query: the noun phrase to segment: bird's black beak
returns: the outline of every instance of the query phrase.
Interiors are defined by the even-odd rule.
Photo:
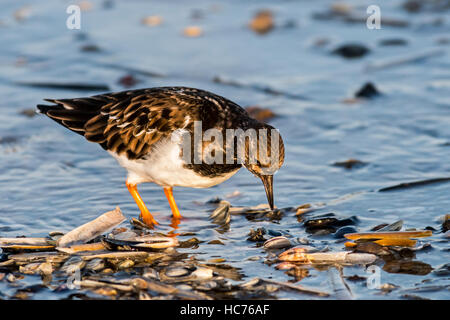
[[[273,175],[262,175],[260,177],[264,185],[269,205],[271,210],[273,210],[274,206],[273,191]]]

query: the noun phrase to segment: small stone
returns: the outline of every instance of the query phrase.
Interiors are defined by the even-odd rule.
[[[190,27],[186,27],[183,32],[183,35],[187,37],[198,37],[202,35],[203,33],[202,29],[200,27],[196,26],[188,26]]]
[[[218,240],[212,240],[207,243],[209,244],[224,245],[225,245],[222,241]]]
[[[122,77],[121,77],[118,82],[121,85],[125,87],[130,87],[134,86],[138,83],[140,82],[137,78],[132,75],[126,75]]]
[[[384,39],[379,42],[379,45],[382,46],[404,46],[408,44],[408,41],[404,39],[397,38],[394,38],[390,39]]]
[[[333,54],[336,54],[348,59],[360,58],[364,56],[370,52],[370,50],[366,47],[362,45],[358,44],[347,44],[339,47],[332,51]]]
[[[332,165],[335,166],[342,167],[346,169],[360,168],[366,165],[367,163],[364,162],[357,159],[354,159],[353,158],[346,160],[347,161],[336,162]]]
[[[360,98],[365,98],[370,99],[380,95],[380,93],[374,85],[374,84],[369,82],[365,84],[364,85],[364,86],[355,93],[355,97]]]
[[[101,52],[102,50],[97,45],[93,44],[88,44],[81,46],[80,50],[83,52]]]
[[[164,19],[160,16],[155,15],[151,16],[148,16],[142,19],[141,22],[143,24],[147,26],[151,26],[152,27],[157,26],[161,24],[162,24],[163,20]]]
[[[251,117],[259,121],[264,121],[262,122],[268,121],[276,117],[277,115],[272,111],[268,108],[262,108],[258,106],[250,106],[245,108],[245,109],[249,114]]]
[[[116,290],[112,288],[108,287],[104,287],[95,290],[94,293],[101,295],[108,296],[116,296],[118,294]]]
[[[213,278],[213,270],[208,268],[200,267],[199,266],[192,274],[192,276],[194,276],[199,280],[208,280],[212,278]]]

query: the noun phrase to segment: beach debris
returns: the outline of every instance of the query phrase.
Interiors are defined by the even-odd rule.
[[[300,247],[296,247],[288,250],[280,254],[277,258],[281,261],[296,262],[307,264],[331,264],[335,263],[354,264],[370,264],[377,260],[377,256],[373,254],[363,253],[341,252],[324,252],[308,253],[308,249]]]
[[[187,26],[183,31],[183,35],[187,37],[200,37],[202,34],[203,36],[203,31],[201,27],[197,26]]]
[[[357,159],[350,158],[350,159],[333,163],[333,166],[342,167],[349,170],[351,169],[364,167],[367,163]]]
[[[399,260],[392,260],[387,262],[386,262],[382,269],[387,272],[390,273],[413,274],[411,275],[426,275],[430,273],[433,269],[429,264],[419,261]]]
[[[263,236],[266,234],[266,230],[263,228],[258,228],[255,230],[252,228],[249,233],[248,236],[247,241],[257,242],[261,242],[266,241],[268,240]]]
[[[80,51],[84,52],[93,53],[101,52],[103,50],[100,47],[94,44],[85,44],[80,47]]]
[[[249,113],[251,117],[257,120],[265,122],[271,120],[277,116],[273,111],[268,108],[262,108],[258,106],[249,106],[244,109]]]
[[[290,247],[292,245],[289,239],[283,236],[276,236],[278,237],[274,237],[264,242],[263,247],[266,249],[278,249]]]
[[[345,44],[338,47],[332,51],[332,54],[335,54],[347,59],[351,59],[360,58],[368,54],[371,51],[367,47],[361,44],[353,43],[348,43],[350,44]]]
[[[428,237],[432,235],[432,231],[428,230],[408,231],[383,231],[379,230],[374,232],[350,233],[343,236],[346,238],[356,242],[346,242],[345,245],[347,247],[356,247],[356,243],[363,241],[364,242],[370,241],[383,246],[402,246],[411,247],[415,245],[417,241],[410,238],[415,238]],[[398,222],[395,224],[399,224]]]
[[[386,232],[381,231],[375,232],[367,232],[347,234],[346,233],[345,238],[352,240],[368,239],[372,240],[385,239],[408,239],[413,238],[428,237],[432,235],[432,232],[429,230],[418,230],[416,231],[408,231]]]
[[[25,251],[45,251],[50,250],[55,248],[55,242],[50,239],[44,238],[28,238],[20,237],[18,238],[0,238],[0,248],[2,248],[4,252]]]
[[[19,113],[19,114],[29,118],[31,118],[35,117],[37,113],[36,110],[37,109],[32,108],[28,108],[26,109],[22,109]]]
[[[321,215],[317,216],[306,219],[303,223],[306,229],[306,232],[311,233],[315,235],[321,235],[326,234],[333,233],[340,227],[350,225],[355,225],[358,221],[357,217],[355,216],[347,218],[340,219],[336,217],[334,213],[328,213]]]
[[[153,16],[148,16],[142,19],[141,22],[144,25],[152,27],[157,26],[162,24],[163,20],[164,19],[160,16],[156,15],[151,15]]]
[[[267,279],[260,279],[260,281],[261,281],[278,286],[281,288],[287,289],[294,290],[300,293],[308,294],[318,296],[324,297],[328,297],[330,294],[327,292],[319,290],[314,288],[310,288],[298,285],[292,284],[287,282],[283,282]]]
[[[15,84],[23,86],[52,89],[72,90],[81,91],[109,91],[110,89],[108,85],[101,84],[97,84],[75,83],[64,83],[42,82],[16,82]]]
[[[348,233],[356,233],[357,231],[357,229],[353,226],[344,226],[342,227],[341,227],[334,232],[333,236],[338,239],[343,238],[344,238],[344,235]]]
[[[141,81],[131,74],[129,74],[122,77],[118,80],[118,83],[124,87],[130,87],[134,86],[140,82]]]
[[[398,38],[390,38],[386,39],[382,39],[377,43],[381,46],[404,46],[408,45],[408,41],[406,39]]]
[[[400,231],[403,226],[403,220],[399,220],[391,224],[388,224],[374,230],[373,228],[372,231],[384,232],[387,231]]]
[[[371,99],[380,95],[380,93],[373,83],[369,82],[367,82],[355,93],[355,97],[358,98],[362,98]]]
[[[231,219],[230,209],[231,205],[228,201],[221,200],[223,201],[220,201],[219,205],[213,212],[210,216],[210,221],[211,219],[213,223],[220,225],[226,225],[230,223]]]
[[[273,15],[271,11],[267,9],[265,9],[257,12],[250,22],[249,24],[249,28],[258,34],[263,35],[267,33],[273,29],[274,27],[274,20]]]
[[[97,237],[116,226],[125,220],[125,218],[122,213],[119,207],[116,207],[116,209],[105,213],[99,217],[81,226],[80,226],[61,237],[57,242],[58,247],[69,247],[73,245],[85,243]]]
[[[366,71],[377,71],[398,66],[419,62],[434,57],[444,55],[445,51],[441,49],[434,49],[430,50],[405,56],[398,57],[394,58],[388,58],[388,59],[370,63],[366,67]]]
[[[105,245],[111,250],[118,250],[120,251],[125,250],[125,251],[138,249],[143,250],[147,249],[151,250],[155,250],[164,249],[171,247],[175,247],[179,245],[179,243],[177,239],[173,237],[169,237],[150,235],[141,236],[133,237],[126,239],[122,238],[120,239],[116,239],[112,237],[105,237],[102,239]]]

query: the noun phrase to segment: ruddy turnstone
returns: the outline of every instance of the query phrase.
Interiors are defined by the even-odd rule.
[[[273,127],[251,118],[245,110],[235,103],[221,96],[199,89],[183,87],[159,87],[102,94],[89,97],[69,99],[44,99],[54,105],[37,105],[39,111],[69,129],[85,137],[88,141],[97,143],[111,154],[128,172],[126,185],[141,212],[140,218],[149,226],[157,224],[138,192],[137,185],[144,182],[152,182],[162,186],[171,208],[174,219],[179,220],[181,216],[172,192],[174,186],[205,188],[219,184],[230,178],[243,166],[262,180],[270,207],[273,209],[273,173],[282,166],[284,159],[284,146],[281,137]],[[203,154],[209,148],[210,159],[200,156],[200,162],[196,157]],[[212,131],[214,138],[204,139],[206,134],[210,136]],[[239,138],[236,132],[245,133]],[[256,136],[247,133],[253,130]],[[231,140],[227,135],[231,132]]]

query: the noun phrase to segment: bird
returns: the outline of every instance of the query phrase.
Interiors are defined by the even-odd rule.
[[[273,187],[273,175],[283,165],[285,152],[283,140],[277,129],[270,125],[252,118],[241,106],[219,95],[200,89],[179,86],[177,87],[156,87],[107,93],[72,99],[42,99],[52,104],[37,104],[38,111],[70,130],[83,136],[88,141],[98,144],[117,160],[119,164],[127,170],[126,187],[140,210],[140,219],[148,226],[152,228],[158,224],[138,192],[137,185],[141,183],[154,183],[162,187],[172,212],[172,218],[179,222],[182,217],[173,195],[173,187],[207,188],[224,182],[244,167],[263,182],[270,209],[274,210]],[[257,139],[250,135],[239,136],[234,133],[229,140],[225,134],[237,131],[241,133],[256,132]],[[209,155],[217,161],[205,161],[206,157],[201,157],[209,147]],[[209,131],[215,133],[214,139],[203,139]],[[265,136],[265,144],[261,143],[262,132],[268,132]],[[200,142],[195,143],[196,135],[201,137]],[[268,162],[269,156],[275,159]]]

